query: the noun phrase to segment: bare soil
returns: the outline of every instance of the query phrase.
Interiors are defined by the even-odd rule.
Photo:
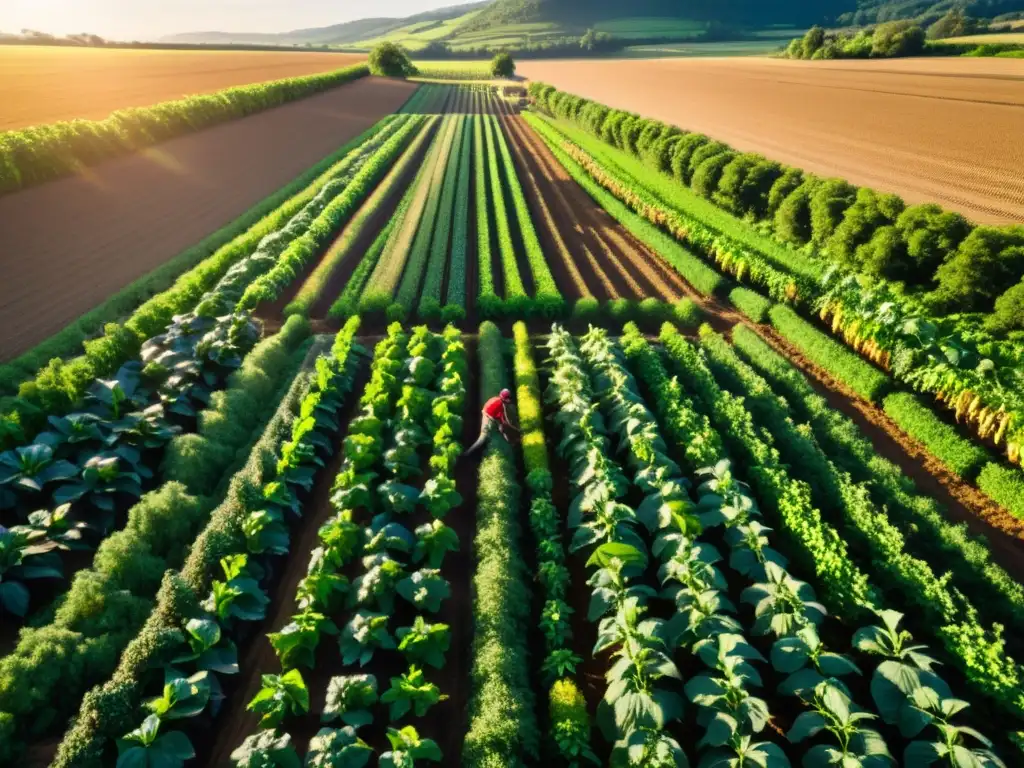
[[[982,223],[1024,222],[1024,141],[1024,69],[1019,60],[970,58],[808,62],[746,57],[717,59],[688,58],[635,61],[522,61],[519,73],[607,105],[659,119],[824,176],[833,176],[903,196],[909,202],[936,202]]]
[[[332,71],[353,65],[367,58],[360,54],[316,53],[277,51],[226,51],[107,49],[48,46],[1,46],[0,51],[0,101],[4,106],[0,119],[0,131],[72,119],[103,119],[117,109],[144,106],[235,86]]]
[[[383,78],[365,78],[325,93],[161,144],[158,148],[93,167],[88,174],[59,180],[0,197],[0,360],[8,359],[40,342],[133,281],[218,230],[403,104],[417,85]]]

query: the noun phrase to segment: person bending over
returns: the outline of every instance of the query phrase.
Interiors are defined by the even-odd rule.
[[[479,437],[476,442],[464,452],[462,456],[468,456],[483,448],[491,434],[497,429],[508,442],[510,438],[505,429],[519,430],[511,422],[508,416],[508,409],[512,400],[512,393],[507,389],[503,389],[499,396],[490,398],[485,404],[482,410],[481,428]]]

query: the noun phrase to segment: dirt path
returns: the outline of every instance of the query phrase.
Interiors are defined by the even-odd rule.
[[[380,78],[367,78],[325,93],[161,144],[158,148],[96,166],[86,175],[65,178],[0,198],[0,358],[6,360],[44,340],[118,291],[233,220],[397,108],[406,100],[416,84]]]

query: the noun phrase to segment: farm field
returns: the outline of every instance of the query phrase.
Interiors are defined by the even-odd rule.
[[[912,296],[860,276],[813,243],[797,249],[729,207],[725,182],[702,197],[713,155],[683,184],[655,149],[686,138],[658,122],[625,120],[549,87],[387,83],[394,104],[365,130],[337,136],[324,165],[239,235],[85,345],[83,356],[46,365],[0,408],[0,766],[393,766],[736,765],[923,765],[947,748],[983,768],[1020,763],[1024,728],[1024,589],[1020,403],[998,383],[1019,376],[1019,338],[981,331],[971,318],[922,315]],[[511,389],[519,436],[492,436],[472,455],[484,402]],[[971,361],[980,337],[990,360],[958,372],[946,350]],[[743,199],[757,210],[756,180],[751,168]],[[882,300],[888,327],[863,308]],[[932,348],[895,347],[931,336]]]
[[[143,153],[114,160],[92,168],[88,174],[66,178],[0,198],[0,269],[5,277],[0,288],[0,359],[7,359],[36,344],[123,287],[224,226],[403,103],[416,86],[397,81],[369,78],[294,103],[164,143]],[[60,218],[61,227],[41,226],[41,219]],[[286,142],[289,152],[278,151]]]
[[[931,59],[860,62],[801,62],[745,58],[741,60],[699,60],[524,62],[518,67],[522,75],[607,104],[657,118],[819,174],[898,193],[908,201],[935,201],[981,222],[1024,222],[1024,190],[1018,169],[1024,160],[1024,147],[1015,139],[1024,133],[1024,76],[1018,63],[1003,60]],[[751,108],[759,114],[756,123],[749,120]]]
[[[364,55],[275,52],[117,50],[65,47],[24,46],[1,46],[0,51],[0,101],[4,106],[0,119],[0,131],[71,119],[102,119],[117,109],[142,106],[235,86],[342,69],[365,59]]]

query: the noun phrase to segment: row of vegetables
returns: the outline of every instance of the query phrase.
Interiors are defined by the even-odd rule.
[[[261,716],[259,732],[250,736],[231,754],[237,765],[281,764],[281,753],[293,750],[286,725],[311,710],[311,696],[301,669],[317,670],[321,639],[335,635],[344,668],[376,668],[381,657],[397,651],[407,668],[384,689],[374,674],[349,674],[331,677],[319,718],[324,726],[309,744],[306,766],[364,766],[372,751],[356,730],[372,728],[378,706],[387,706],[387,735],[393,749],[381,753],[380,766],[414,765],[420,760],[442,761],[437,742],[420,738],[414,726],[401,724],[409,716],[420,718],[446,697],[424,670],[444,668],[450,641],[450,626],[435,620],[451,591],[441,572],[447,554],[460,548],[457,535],[442,519],[461,502],[450,471],[460,451],[461,413],[465,398],[465,353],[458,330],[436,335],[421,327],[408,334],[395,324],[377,347],[369,381],[343,443],[344,459],[330,492],[334,514],[319,530],[319,545],[312,550],[307,576],[299,583],[292,621],[267,637],[281,664],[281,674],[263,674],[262,687],[247,707]],[[419,461],[429,447],[429,478],[421,488],[408,484],[424,474]],[[410,530],[417,517],[425,522]]]
[[[211,274],[221,276],[203,292],[205,278],[184,282],[194,299],[191,312],[175,316],[162,331],[155,329],[137,354],[112,375],[98,378],[70,416],[51,415],[48,431],[38,433],[34,442],[5,452],[2,488],[4,524],[17,523],[0,531],[3,547],[0,587],[4,609],[10,615],[23,615],[37,606],[32,596],[54,597],[61,591],[36,587],[61,575],[59,558],[69,549],[92,549],[125,521],[143,491],[167,480],[185,479],[188,492],[212,494],[217,477],[196,479],[203,469],[190,460],[190,452],[210,441],[187,434],[210,417],[222,418],[232,405],[216,394],[260,335],[248,310],[237,310],[249,288],[273,272],[275,291],[287,280],[277,267],[321,245],[346,220],[388,161],[413,136],[418,118],[387,118],[370,131],[316,185],[315,194],[303,194],[281,207],[285,215],[274,215],[237,240],[227,255],[214,254]],[[92,617],[83,623],[83,611],[95,612],[82,600],[116,599],[104,585],[102,593],[76,594],[77,625],[66,625],[62,610],[45,630],[49,633],[43,655],[37,630],[27,631],[15,652],[0,662],[12,690],[1,689],[0,726],[13,728],[35,697],[17,695],[18,681],[41,664],[49,670],[48,676],[28,675],[37,680],[56,683],[68,698],[46,710],[64,710],[116,664],[118,653],[133,636],[134,614],[120,627],[103,629]],[[63,725],[59,719],[39,717],[28,731],[30,739]],[[209,461],[208,470],[226,472],[232,463],[233,452]],[[238,386],[248,398],[251,388],[261,388],[252,371]],[[221,449],[239,450],[249,437],[239,432]],[[145,553],[132,550],[121,556],[141,567]],[[109,555],[99,573],[90,572],[88,578],[109,580]],[[131,611],[146,609],[153,597],[140,594]],[[215,499],[198,503],[197,514],[212,509]],[[71,646],[58,661],[56,645]],[[92,666],[85,659],[93,650],[100,656]],[[176,493],[174,484],[160,486],[161,493]],[[239,424],[250,423],[258,411],[240,419]],[[80,567],[82,556],[75,554],[75,567]],[[78,632],[78,644],[66,630]],[[182,501],[191,507],[196,504],[186,496]],[[302,321],[293,327],[310,331]]]
[[[673,202],[671,181],[579,129],[532,115],[527,117],[578,182],[595,186],[617,203],[663,229],[737,281],[755,286],[783,304],[790,304],[819,317],[859,355],[863,355],[904,385],[933,396],[982,441],[1004,450],[1011,462],[1019,462],[1020,439],[1014,426],[1022,380],[1021,349],[1015,342],[995,339],[959,316],[932,318],[921,305],[883,281],[864,281],[766,240],[738,220],[704,202],[718,216],[710,218],[687,211]],[[756,323],[770,319],[779,331],[807,354],[818,352],[819,364],[841,378],[852,366],[842,356],[857,356],[841,349],[822,351],[820,343],[802,343],[810,328],[819,338],[826,338],[784,305],[770,309],[757,295],[735,288],[721,278],[706,275],[699,264],[672,262],[688,281],[704,293],[729,293]],[[1024,483],[1018,472],[991,462],[979,480],[986,492],[1016,514],[1021,507],[1014,494]],[[893,387],[893,379],[865,364],[848,382],[861,395],[876,401]],[[942,420],[936,416],[913,422],[914,436],[926,443]],[[962,447],[954,452],[957,456],[968,451]],[[978,467],[966,479],[975,480]]]
[[[809,743],[803,765],[893,765],[887,742],[906,742],[904,760],[913,766],[960,760],[959,764],[999,765],[985,738],[957,718],[967,704],[953,698],[949,686],[933,672],[934,661],[899,628],[900,614],[880,609],[881,624],[854,631],[851,647],[874,668],[869,687],[859,683],[860,670],[852,657],[828,650],[821,637],[851,636],[815,599],[812,587],[792,576],[787,559],[776,548],[750,491],[735,476],[714,429],[693,410],[677,379],[670,378],[659,355],[633,327],[625,339],[626,355],[601,331],[590,331],[578,349],[567,333],[556,327],[548,343],[552,368],[547,399],[558,407],[559,445],[577,494],[568,509],[573,551],[587,553],[592,593],[588,619],[600,623],[594,655],[610,650],[606,692],[598,711],[598,723],[613,746],[612,765],[685,765],[687,747],[706,765],[788,765],[796,744]],[[691,501],[689,483],[673,460],[656,424],[661,420],[691,468],[703,479]],[[648,408],[626,364],[640,370],[658,405],[658,420]],[[799,700],[798,709],[758,691],[776,680],[778,695]],[[702,728],[681,741],[677,720]],[[680,687],[696,710],[695,719],[685,716]],[[786,750],[773,737],[788,726]],[[614,457],[624,455],[632,484]],[[874,711],[855,700],[870,693]],[[662,605],[668,599],[675,605],[667,620]],[[682,668],[696,671],[682,684]],[[727,569],[721,550],[728,547]]]

